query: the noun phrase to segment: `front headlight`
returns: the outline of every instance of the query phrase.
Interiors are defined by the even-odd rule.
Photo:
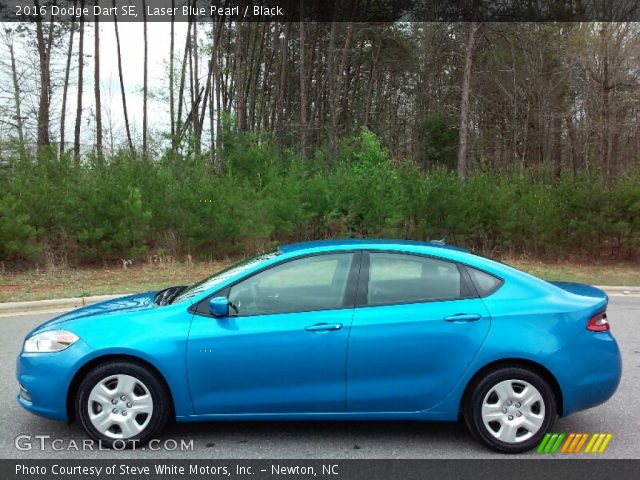
[[[26,339],[24,343],[23,350],[24,353],[58,352],[67,348],[79,340],[79,337],[71,332],[63,330],[51,330],[37,333]]]

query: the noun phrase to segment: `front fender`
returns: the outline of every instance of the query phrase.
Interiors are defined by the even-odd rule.
[[[86,371],[106,361],[120,359],[128,359],[141,361],[156,370],[165,382],[169,390],[175,410],[176,415],[191,415],[194,411],[189,392],[188,382],[185,373],[184,361],[177,362],[173,359],[159,359],[141,350],[130,348],[106,348],[101,350],[93,351],[82,359],[76,366],[75,372],[67,385],[67,392],[70,387],[76,387]],[[184,354],[179,358],[184,359]]]
[[[164,379],[172,395],[176,415],[189,415],[194,412],[189,392],[186,368],[186,355],[187,341],[192,315],[183,308],[175,308],[170,306],[165,309],[155,309],[128,315],[112,315],[104,319],[93,321],[79,321],[67,324],[66,328],[73,332],[92,347],[91,351],[83,357],[81,365],[74,365],[73,377],[85,368],[97,364],[100,360],[116,356],[126,356],[139,359],[155,368]]]

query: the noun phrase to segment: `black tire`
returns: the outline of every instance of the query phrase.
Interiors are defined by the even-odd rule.
[[[79,385],[76,395],[75,404],[75,410],[84,429],[91,438],[97,441],[104,447],[120,449],[142,446],[158,435],[166,425],[171,413],[170,395],[164,383],[157,375],[144,365],[131,361],[113,361],[99,365],[90,371]],[[93,388],[107,378],[116,375],[128,375],[141,382],[147,390],[153,402],[153,409],[149,420],[144,419],[145,427],[137,434],[129,438],[113,438],[104,434],[95,427],[90,419],[89,412],[89,397]]]
[[[557,404],[555,396],[551,388],[545,379],[533,371],[520,367],[499,368],[476,381],[470,387],[470,393],[467,398],[463,410],[464,420],[473,435],[493,450],[503,453],[521,453],[535,448],[552,426],[557,416]],[[527,434],[524,427],[521,434],[525,439],[514,442],[505,442],[497,438],[488,429],[493,428],[495,433],[495,423],[499,424],[498,431],[502,428],[500,422],[488,422],[489,426],[485,425],[482,416],[482,408],[485,398],[494,387],[506,380],[515,380],[513,388],[520,388],[518,381],[527,382],[538,390],[543,402],[544,415],[540,409],[540,404],[534,407],[543,418],[542,423],[538,431],[526,438]],[[499,400],[490,396],[487,401],[502,405]],[[515,404],[506,407],[510,409],[515,408]],[[518,428],[516,432],[522,431]]]

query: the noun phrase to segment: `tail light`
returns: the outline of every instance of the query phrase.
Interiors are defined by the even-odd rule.
[[[610,328],[607,318],[606,312],[601,312],[590,318],[587,325],[587,329],[591,331],[598,332],[608,331]]]

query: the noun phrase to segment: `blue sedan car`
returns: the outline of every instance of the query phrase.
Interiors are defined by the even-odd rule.
[[[18,402],[32,413],[64,421],[79,420],[89,436],[107,446],[141,444],[157,436],[171,417],[181,422],[212,420],[408,420],[465,421],[472,433],[489,447],[502,452],[523,452],[536,446],[558,416],[564,416],[605,402],[616,391],[621,375],[621,356],[606,319],[607,297],[600,289],[576,283],[548,283],[505,265],[451,246],[409,241],[347,240],[292,244],[234,266],[196,284],[129,296],[82,308],[53,318],[29,333],[17,360]]]

